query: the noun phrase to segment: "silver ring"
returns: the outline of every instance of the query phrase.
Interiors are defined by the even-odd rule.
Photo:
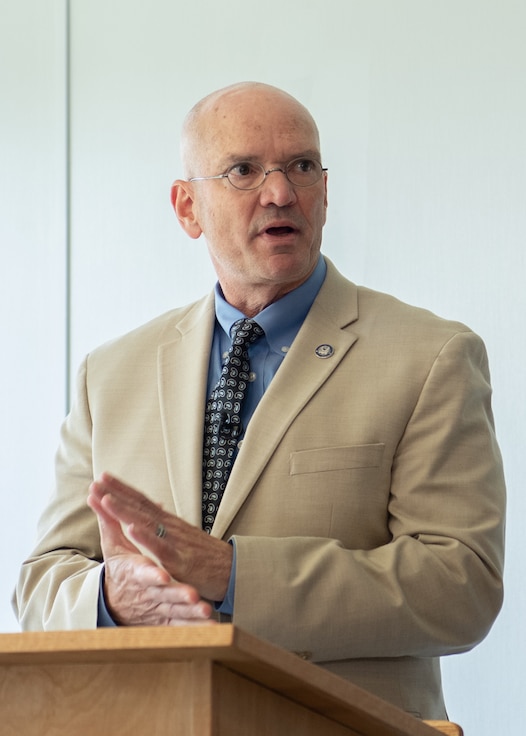
[[[156,536],[161,539],[165,538],[167,536],[167,532],[165,527],[162,523],[158,523],[156,531]]]

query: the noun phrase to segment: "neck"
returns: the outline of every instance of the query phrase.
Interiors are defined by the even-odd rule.
[[[227,288],[220,282],[221,287],[225,300],[249,318],[253,318],[271,304],[277,301],[295,288],[300,284],[295,284],[269,289],[259,289],[251,287],[247,287],[247,292],[241,293]]]
[[[279,283],[273,282],[252,283],[247,282],[240,284],[235,280],[231,280],[219,275],[219,281],[223,295],[226,301],[245,315],[250,318],[254,317],[271,304],[276,302],[287,294],[300,286],[313,274],[316,264],[308,272],[296,280]]]

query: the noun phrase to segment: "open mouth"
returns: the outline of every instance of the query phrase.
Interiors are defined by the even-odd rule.
[[[295,232],[293,228],[288,226],[284,226],[280,227],[272,227],[268,228],[265,232],[272,236],[278,236],[291,234]]]

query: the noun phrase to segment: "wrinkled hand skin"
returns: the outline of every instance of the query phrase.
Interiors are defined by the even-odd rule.
[[[226,594],[232,565],[232,546],[226,542],[210,536],[200,529],[167,512],[138,491],[108,474],[103,474],[100,479],[91,483],[88,504],[98,517],[105,568],[104,592],[106,605],[115,621],[121,625],[145,626],[211,623],[212,607],[208,601],[221,601]],[[159,523],[164,526],[166,533],[162,539],[156,535]],[[152,553],[153,560],[140,550]],[[123,524],[128,531],[124,535]]]

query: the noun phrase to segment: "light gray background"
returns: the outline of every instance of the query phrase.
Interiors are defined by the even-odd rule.
[[[522,526],[526,508],[522,487],[526,411],[524,406],[526,186],[526,4],[519,0],[247,0],[69,0],[0,0],[0,314],[2,354],[0,365],[0,449],[3,531],[1,536],[0,631],[18,630],[8,602],[20,562],[33,545],[36,520],[52,485],[54,452],[72,378],[85,351],[171,307],[188,302],[210,289],[214,279],[203,241],[190,241],[179,228],[168,202],[171,181],[179,175],[178,132],[184,113],[198,98],[220,86],[250,78],[287,88],[311,109],[321,129],[324,165],[329,166],[329,217],[323,250],[349,278],[470,324],[486,340],[492,369],[495,413],[509,489],[509,506],[505,608],[489,636],[475,651],[443,661],[446,696],[451,717],[462,724],[467,735],[520,734],[526,718],[522,668],[526,655]]]

